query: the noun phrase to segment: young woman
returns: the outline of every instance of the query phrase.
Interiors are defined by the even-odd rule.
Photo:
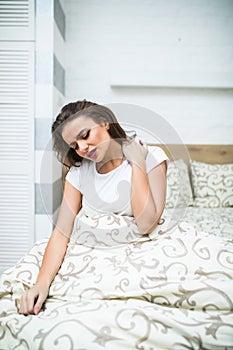
[[[48,242],[43,259],[42,265],[35,285],[28,291],[23,294],[19,310],[20,314],[38,314],[48,294],[50,286],[63,262],[74,225],[74,221],[81,208],[87,216],[97,212],[133,216],[141,235],[149,234],[154,230],[158,223],[164,208],[166,192],[166,178],[167,156],[160,148],[156,148],[152,151],[148,150],[146,145],[142,142],[137,142],[133,139],[129,139],[110,109],[84,100],[68,104],[63,108],[53,124],[52,129],[55,150],[60,161],[70,167],[65,183],[63,197],[56,226]]]

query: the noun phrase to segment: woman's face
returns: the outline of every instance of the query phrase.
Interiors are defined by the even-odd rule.
[[[74,148],[79,156],[93,161],[97,163],[103,160],[107,152],[110,143],[111,137],[108,132],[109,125],[104,123],[100,125],[95,123],[92,119],[84,116],[80,116],[68,122],[67,122],[62,131],[62,136],[65,142],[72,148]]]

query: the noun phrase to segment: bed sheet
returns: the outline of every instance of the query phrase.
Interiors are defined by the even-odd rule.
[[[180,209],[177,211],[173,209],[166,209],[166,216],[172,216],[178,220],[187,222],[192,224],[196,229],[207,232],[211,235],[220,236],[218,237],[233,239],[233,208],[229,207],[223,208],[224,207],[214,208],[206,208],[188,207],[184,209]]]
[[[132,218],[112,215],[81,216],[77,218],[73,234],[63,263],[51,286],[43,311],[38,316],[32,315],[25,316],[16,313],[22,293],[34,284],[41,264],[47,240],[37,242],[29,253],[1,276],[0,285],[0,349],[43,350],[63,349],[88,350],[110,349],[108,350],[127,349],[160,350],[165,349],[233,349],[233,240],[222,239],[200,232],[191,224],[182,221],[167,230],[166,221],[157,228],[153,235],[141,237]]]

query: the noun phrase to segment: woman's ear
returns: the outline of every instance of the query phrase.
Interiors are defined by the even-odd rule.
[[[106,119],[102,118],[100,125],[107,130],[111,129],[110,128],[109,123]]]
[[[109,122],[108,122],[104,120],[102,124],[102,126],[106,128],[106,130],[109,130],[110,126],[109,128]]]

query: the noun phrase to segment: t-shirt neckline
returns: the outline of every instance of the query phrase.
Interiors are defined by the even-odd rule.
[[[114,173],[115,172],[123,166],[127,160],[125,159],[124,159],[121,164],[117,167],[113,169],[106,173],[99,173],[96,168],[96,163],[94,163],[94,168],[95,174],[102,177],[103,176],[107,176]]]

